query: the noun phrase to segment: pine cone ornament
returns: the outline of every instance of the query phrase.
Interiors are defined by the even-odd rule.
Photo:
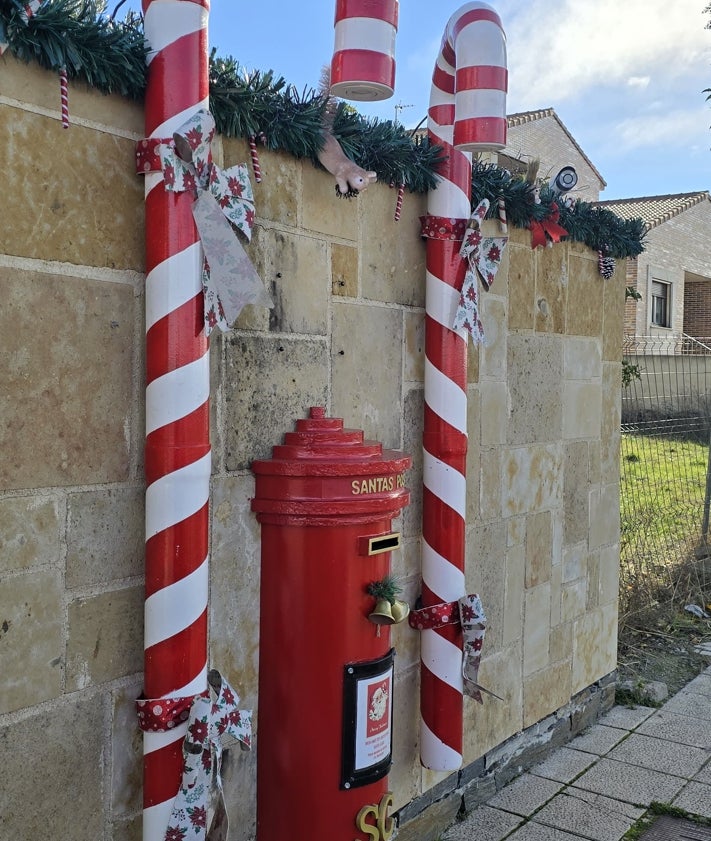
[[[605,279],[610,279],[614,274],[616,263],[615,259],[608,254],[605,250],[598,250],[598,267],[600,275]]]

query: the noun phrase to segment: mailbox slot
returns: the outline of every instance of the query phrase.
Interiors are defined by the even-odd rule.
[[[401,547],[401,535],[398,531],[389,533],[359,538],[359,553],[362,555],[371,556],[393,551]]]

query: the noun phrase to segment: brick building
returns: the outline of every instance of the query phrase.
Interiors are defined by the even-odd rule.
[[[638,302],[628,299],[625,316],[625,337],[651,336],[658,342],[668,338],[672,352],[693,349],[703,351],[698,342],[711,347],[711,259],[708,249],[708,239],[711,232],[711,198],[708,191],[606,201],[598,203],[624,218],[643,218],[647,231],[645,251],[636,259],[628,261],[627,285],[637,289],[642,297]]]

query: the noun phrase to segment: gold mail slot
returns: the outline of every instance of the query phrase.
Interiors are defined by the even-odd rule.
[[[401,545],[401,534],[397,532],[383,534],[359,538],[359,554],[371,556],[399,549]]]

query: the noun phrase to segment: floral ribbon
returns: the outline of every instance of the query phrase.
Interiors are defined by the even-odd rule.
[[[411,611],[407,621],[414,630],[430,630],[460,623],[463,637],[462,661],[463,693],[483,704],[482,692],[502,700],[499,696],[482,686],[478,682],[478,674],[481,658],[481,654],[486,627],[486,619],[480,597],[476,594],[468,594],[453,602],[439,604]]]
[[[164,841],[185,841],[189,838],[198,841],[227,841],[228,821],[221,778],[222,738],[225,732],[239,741],[244,749],[251,748],[251,711],[238,710],[239,696],[217,670],[211,670],[208,675],[209,690],[188,698],[141,700],[136,701],[140,727],[144,730],[168,730],[187,720],[187,731],[183,745],[183,770],[181,786],[174,802]],[[208,804],[213,791],[215,795],[214,812],[209,831],[207,827]]]
[[[461,241],[465,234],[467,223],[467,219],[462,219],[447,217],[441,217],[429,215],[420,217],[421,229],[421,236],[425,238],[436,239],[448,241]]]
[[[216,325],[223,331],[228,331],[246,304],[272,307],[272,301],[232,227],[237,227],[250,242],[255,215],[253,194],[246,165],[237,165],[223,171],[211,161],[210,144],[215,132],[215,120],[208,111],[200,109],[174,133],[172,142],[161,142],[157,150],[166,190],[173,192],[190,191],[195,197],[192,212],[204,251],[203,277],[205,328],[208,335]]]
[[[559,224],[559,209],[557,203],[553,202],[551,205],[551,211],[547,217],[539,221],[534,219],[528,224],[532,234],[531,241],[531,247],[534,249],[540,246],[547,246],[560,241],[561,237],[568,235],[568,231]]]
[[[466,329],[475,344],[480,344],[484,338],[483,326],[480,319],[477,284],[477,272],[486,290],[490,288],[499,269],[504,249],[508,241],[508,237],[483,237],[480,227],[491,205],[487,199],[482,199],[473,212],[460,249],[460,256],[467,261],[467,268],[453,325],[454,330]]]

